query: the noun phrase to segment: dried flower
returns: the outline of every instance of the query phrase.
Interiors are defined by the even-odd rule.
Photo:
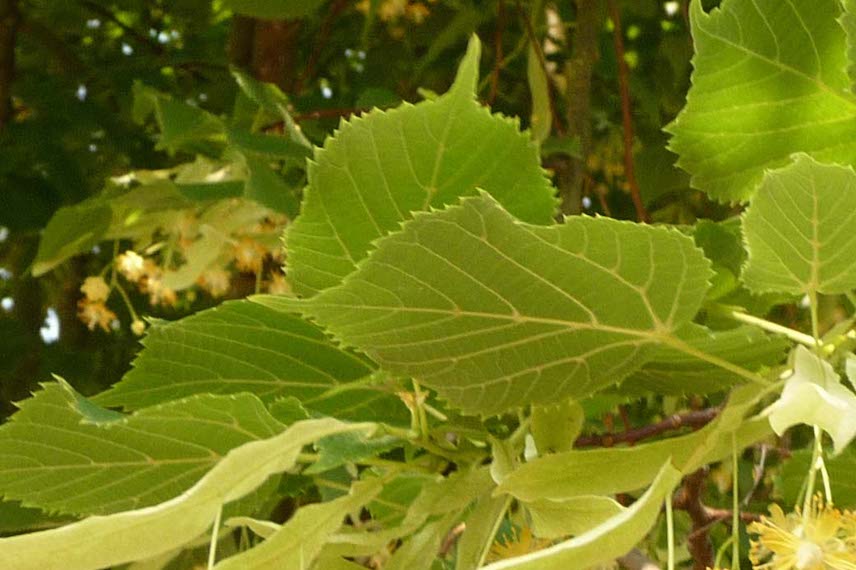
[[[758,539],[752,542],[750,558],[756,570],[853,570],[856,566],[856,519],[851,511],[843,512],[823,503],[821,497],[814,499],[805,517],[797,507],[794,513],[785,514],[778,505],[771,505],[770,510],[771,516],[749,526],[749,532],[758,535]]]
[[[97,302],[93,302],[87,299],[83,299],[78,302],[78,316],[83,323],[85,323],[89,330],[94,330],[97,325],[105,332],[110,332],[112,322],[117,319],[116,314],[112,311],[101,301]]]
[[[149,276],[145,282],[144,291],[149,294],[149,301],[151,305],[160,305],[158,304],[173,306],[177,303],[177,297],[176,293],[173,289],[166,286],[161,279],[155,276]]]
[[[233,253],[236,267],[241,271],[256,273],[261,272],[264,257],[266,253],[265,247],[250,238],[244,237],[235,245]]]
[[[90,276],[85,279],[83,284],[80,288],[80,290],[85,296],[88,301],[93,302],[102,302],[106,301],[110,293],[110,287],[102,277],[98,276]]]
[[[272,276],[267,288],[268,292],[272,294],[285,295],[290,295],[292,292],[290,285],[282,273],[274,273]]]
[[[117,257],[116,261],[118,269],[129,281],[135,282],[140,280],[145,273],[144,266],[145,266],[144,259],[134,251],[128,250]]]
[[[214,298],[220,297],[227,293],[230,287],[230,274],[221,268],[213,268],[207,270],[200,276],[199,281],[200,286],[206,290]]]

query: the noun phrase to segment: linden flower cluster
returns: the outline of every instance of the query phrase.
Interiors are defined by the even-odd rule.
[[[750,559],[755,570],[856,570],[856,515],[851,511],[841,511],[823,503],[822,498],[818,497],[813,500],[808,512],[803,515],[798,507],[793,513],[785,514],[777,504],[770,507],[771,516],[749,526],[749,532],[757,535],[757,540],[753,541],[750,553]]]
[[[104,332],[109,332],[112,324],[117,318],[116,314],[105,305],[110,293],[110,288],[103,278],[94,276],[86,278],[80,289],[84,296],[78,303],[78,317],[91,330],[100,327]]]

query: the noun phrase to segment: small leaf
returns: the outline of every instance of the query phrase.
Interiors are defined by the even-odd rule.
[[[33,277],[38,277],[46,273],[67,259],[77,254],[87,252],[101,240],[110,227],[113,215],[110,206],[101,199],[92,199],[74,206],[60,208],[53,216],[44,229],[37,253],[32,266]]]
[[[576,537],[530,554],[500,561],[484,567],[484,570],[554,570],[560,568],[587,568],[622,555],[630,550],[647,535],[657,519],[663,502],[670,494],[681,478],[681,473],[667,461],[659,471],[650,488],[632,506]]]
[[[743,226],[749,258],[742,277],[752,291],[761,293],[770,291],[797,294],[816,292],[827,294],[845,293],[856,287],[856,265],[852,261],[856,255],[856,235],[848,229],[856,218],[856,174],[851,167],[820,164],[804,153],[794,156],[793,163],[781,169],[767,172],[756,195],[744,216]]]
[[[623,507],[610,497],[593,495],[586,495],[562,500],[541,499],[524,504],[531,518],[533,534],[541,538],[552,539],[581,534],[615,516],[624,511]]]
[[[354,483],[349,493],[335,500],[303,506],[296,513],[289,521],[276,530],[263,542],[257,546],[228,558],[214,566],[215,570],[303,570],[312,563],[321,551],[329,536],[341,527],[346,514],[357,510],[370,501],[380,492],[382,485],[378,479]]]
[[[558,452],[569,451],[577,437],[580,433],[585,419],[585,413],[581,405],[572,399],[561,403],[536,406],[532,409],[530,430],[539,454],[541,455]]]
[[[511,497],[493,497],[488,493],[478,499],[472,511],[466,518],[464,522],[464,532],[458,540],[456,556],[456,570],[468,570],[481,568],[493,543],[499,527],[511,502]]]
[[[551,103],[549,82],[538,53],[534,47],[530,44],[528,52],[527,67],[527,77],[532,100],[532,108],[530,122],[530,129],[532,133],[532,138],[540,144],[548,138],[552,129],[552,120]]]
[[[833,440],[836,454],[841,452],[856,435],[856,395],[841,383],[840,379],[831,366],[802,345],[795,348],[793,373],[786,381],[780,398],[769,409],[770,424],[778,435],[782,435],[789,427],[799,424],[815,425],[827,432]]]

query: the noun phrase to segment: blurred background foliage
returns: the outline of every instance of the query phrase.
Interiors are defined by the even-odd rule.
[[[428,98],[447,89],[470,34],[477,33],[485,46],[478,97],[497,112],[518,117],[541,145],[544,166],[553,176],[566,214],[597,213],[622,218],[691,224],[698,216],[717,219],[729,213],[688,188],[688,176],[675,168],[662,129],[681,109],[689,83],[692,42],[688,29],[686,0],[529,0],[66,0],[0,0],[0,365],[0,416],[4,417],[41,382],[59,372],[84,394],[99,392],[122,376],[137,349],[142,317],[173,319],[257,290],[283,291],[279,234],[295,213],[305,181],[305,157],[349,115]]]

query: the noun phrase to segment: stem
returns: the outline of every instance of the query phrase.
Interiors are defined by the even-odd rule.
[[[814,442],[808,476],[805,496],[803,502],[803,511],[802,516],[804,521],[808,520],[810,509],[816,483],[816,477],[818,466],[818,461],[822,459],[822,435],[819,427],[814,425]]]
[[[737,375],[760,385],[767,386],[771,384],[767,379],[738,365],[716,356],[704,352],[696,348],[682,340],[672,336],[662,336],[661,341],[666,345],[731,372]]]
[[[615,0],[607,0],[610,17],[613,23],[613,40],[618,68],[618,76],[622,111],[624,163],[625,177],[630,188],[631,197],[637,216],[637,220],[641,222],[650,223],[650,216],[644,205],[635,172],[633,153],[633,145],[634,133],[632,117],[632,105],[629,88],[629,70],[625,57],[619,6]]]
[[[667,527],[668,568],[668,570],[675,570],[675,547],[674,526],[672,506],[672,501],[670,496],[665,499],[665,504]]]
[[[739,471],[738,452],[736,434],[736,430],[731,433],[732,445],[732,475],[733,479],[732,484],[732,561],[731,566],[732,570],[740,570],[740,552],[739,529],[740,522],[739,485]]]
[[[820,350],[819,315],[817,293],[813,288],[809,293],[812,334],[814,341],[814,346],[816,354],[820,357],[822,354]]]
[[[214,567],[216,559],[216,552],[218,537],[222,514],[222,506],[220,506],[215,517],[214,524],[213,524],[211,541],[209,549],[207,570],[212,570]]]
[[[735,540],[733,536],[729,536],[718,549],[716,555],[714,566],[714,568],[722,568],[721,563],[725,553],[729,545]]]
[[[141,321],[133,306],[127,293],[122,286],[117,280],[114,284],[116,289],[120,294],[132,318],[132,321]]]
[[[725,313],[726,316],[740,322],[756,326],[768,332],[776,334],[780,334],[796,342],[804,345],[813,348],[818,344],[814,337],[774,322],[738,311],[734,310],[730,310]]]

